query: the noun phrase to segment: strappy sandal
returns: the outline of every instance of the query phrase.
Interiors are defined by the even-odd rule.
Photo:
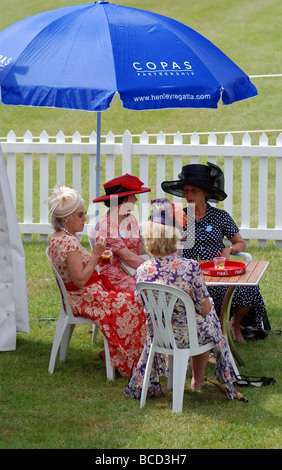
[[[261,329],[255,328],[251,326],[247,326],[249,327],[245,327],[242,331],[242,335],[245,340],[251,340],[255,339],[262,340],[266,338],[269,334],[275,334],[280,335],[282,330],[278,329]]]
[[[240,377],[236,377],[236,384],[239,386],[245,387],[250,386],[254,386],[258,387],[263,386],[274,385],[276,382],[274,378],[263,377],[259,378],[260,377],[250,376],[240,375]]]
[[[264,330],[268,333],[275,333],[273,334],[277,333],[277,335],[281,335],[281,330],[279,329],[273,329],[269,330]]]
[[[245,327],[243,331],[242,330],[242,335],[245,340],[254,340],[258,339],[261,340],[265,339],[268,335],[268,331],[263,329],[257,329],[250,327]]]

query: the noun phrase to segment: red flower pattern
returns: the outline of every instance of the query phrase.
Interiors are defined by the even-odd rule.
[[[108,291],[100,278],[98,281],[75,291],[68,291],[68,296],[74,315],[91,318],[103,333],[108,341],[112,365],[124,376],[130,376],[133,361],[141,354],[146,338],[146,319],[141,304],[135,302],[133,292]],[[51,237],[49,252],[54,265],[60,273],[64,282],[67,283],[71,281],[66,262],[68,253],[72,251],[78,251],[81,255],[84,266],[88,263],[91,255],[78,241],[67,235],[63,235],[61,238]]]

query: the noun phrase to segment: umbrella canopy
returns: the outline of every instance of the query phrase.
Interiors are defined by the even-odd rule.
[[[257,91],[247,75],[213,44],[195,31],[172,19],[150,12],[103,2],[96,3],[77,5],[41,13],[23,20],[0,32],[0,76],[1,96],[3,104],[77,109],[98,112],[97,137],[97,169],[100,164],[100,112],[108,109],[115,94],[119,93],[123,106],[128,109],[143,110],[166,108],[216,108],[221,98],[224,105],[255,96]],[[97,171],[96,188],[97,196],[99,192],[99,171]]]
[[[257,92],[247,75],[222,52],[208,40],[188,27],[172,19],[150,12],[102,2],[67,7],[38,14],[23,20],[9,27],[0,33],[0,80],[2,101],[4,104],[66,108],[94,111],[103,111],[109,108],[114,95],[118,92],[125,108],[138,110],[181,107],[188,108],[216,108],[221,97],[224,105],[255,96]]]

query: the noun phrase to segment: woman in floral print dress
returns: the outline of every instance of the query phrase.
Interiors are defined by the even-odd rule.
[[[126,174],[108,181],[104,185],[105,193],[92,201],[95,203],[103,201],[108,210],[104,216],[100,218],[98,225],[93,229],[94,237],[101,236],[106,238],[107,244],[107,249],[111,250],[113,255],[110,264],[100,264],[100,272],[108,277],[114,286],[119,290],[134,292],[135,286],[135,277],[125,272],[122,266],[122,261],[134,270],[145,261],[142,257],[146,252],[140,234],[138,223],[134,215],[131,213],[137,200],[136,194],[149,192],[150,188],[144,187],[142,182],[136,177],[128,174]],[[90,241],[92,229],[89,229]]]
[[[49,255],[55,267],[60,274],[68,292],[68,296],[74,315],[90,318],[101,330],[108,341],[111,360],[112,365],[124,376],[130,376],[133,362],[141,354],[146,338],[146,321],[141,304],[135,302],[133,292],[121,292],[114,288],[105,275],[98,275],[96,267],[106,246],[105,238],[100,237],[95,244],[91,255],[82,245],[76,232],[82,232],[86,219],[82,201],[78,193],[74,189],[63,187],[56,187],[52,195],[48,200],[49,206],[52,213],[52,223],[55,231],[49,241]],[[103,353],[99,357],[104,358]]]
[[[175,217],[171,217],[171,223],[168,216],[164,217],[164,213],[170,210],[171,203],[166,199],[155,200],[152,205],[153,211],[151,217],[151,221],[146,224],[143,233],[146,249],[154,256],[137,269],[136,282],[155,282],[176,287],[189,293],[195,305],[198,337],[200,345],[204,345],[212,340],[216,346],[216,356],[215,379],[224,384],[228,398],[234,399],[237,393],[233,385],[235,379],[229,355],[218,318],[216,314],[206,286],[203,277],[198,261],[185,259],[176,254],[177,243],[181,236],[179,231],[175,226]],[[128,397],[141,398],[142,385],[152,337],[152,329],[148,321],[148,331],[146,343],[125,392]],[[156,354],[148,388],[148,396],[157,396],[161,394],[160,375],[167,375],[167,363],[164,355]],[[178,347],[189,347],[189,341],[187,331],[186,318],[183,314],[183,306],[179,300],[179,307],[173,315],[174,334]],[[209,355],[209,351],[200,355],[191,358],[193,376],[190,389],[199,390],[203,387],[205,370]],[[168,232],[164,236],[164,229],[168,229],[171,224],[171,238],[168,238]],[[136,300],[139,301],[139,295],[136,291]]]

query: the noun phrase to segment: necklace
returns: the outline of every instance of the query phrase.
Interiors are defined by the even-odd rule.
[[[78,238],[77,237],[77,235],[75,234],[71,234],[65,227],[61,226],[61,228],[66,234],[70,236]]]
[[[195,210],[195,218],[198,222],[198,220],[203,218],[204,217],[205,217],[207,210],[207,206],[203,209],[205,210],[200,210],[200,208],[197,214]]]
[[[195,214],[195,218],[197,221],[203,218],[204,216],[205,218],[206,213],[203,213],[199,214]]]

